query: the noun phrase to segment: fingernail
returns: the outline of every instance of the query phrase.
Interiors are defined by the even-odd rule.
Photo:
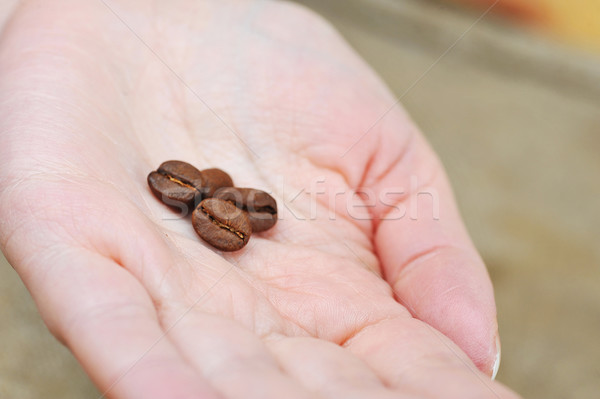
[[[496,335],[496,346],[497,352],[493,367],[491,380],[495,380],[497,374],[499,369],[501,358],[501,347],[500,340],[498,335]]]

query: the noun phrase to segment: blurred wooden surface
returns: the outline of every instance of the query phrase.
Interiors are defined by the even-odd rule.
[[[467,224],[488,265],[495,286],[503,348],[499,379],[526,397],[544,399],[597,398],[600,391],[600,346],[594,343],[600,331],[600,212],[598,206],[600,195],[600,61],[519,32],[488,17],[479,23],[401,99],[436,149],[447,168]],[[437,2],[420,0],[349,0],[339,1],[299,0],[327,17],[399,95],[403,94],[478,17]],[[0,268],[0,398],[30,399],[45,397],[66,399],[94,398],[99,396],[70,354],[47,333],[26,291],[11,268],[2,264]]]
[[[28,292],[12,268],[0,253],[0,398],[5,399],[97,399],[100,395],[68,350],[52,337],[44,325]]]

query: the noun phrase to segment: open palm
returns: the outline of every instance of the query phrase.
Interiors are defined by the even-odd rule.
[[[2,249],[28,286],[50,330],[73,351],[105,396],[117,398],[282,398],[513,397],[476,368],[490,375],[498,352],[494,301],[488,277],[462,226],[441,166],[407,116],[398,108],[386,113],[395,102],[382,84],[326,23],[293,5],[267,2],[199,2],[71,1],[29,1],[15,12],[5,28],[0,49],[0,208]],[[182,159],[201,169],[218,166],[231,174],[237,186],[268,190],[278,201],[280,221],[271,231],[254,235],[244,250],[226,254],[216,252],[198,238],[187,215],[171,211],[150,195],[145,176],[167,159]]]

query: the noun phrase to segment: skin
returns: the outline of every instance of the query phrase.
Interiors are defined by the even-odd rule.
[[[498,352],[495,307],[489,277],[460,220],[442,166],[408,116],[397,105],[369,130],[394,103],[393,97],[369,68],[325,21],[298,6],[280,2],[118,1],[96,1],[31,1],[8,7],[0,43],[0,246],[31,292],[50,331],[72,351],[106,398],[145,398],[513,398],[517,396],[489,378]],[[146,175],[167,159],[187,160],[199,168],[220,167],[230,173],[239,187],[255,187],[271,193],[278,200],[280,220],[272,230],[253,236],[244,250],[221,255],[197,238],[189,221],[155,200],[146,184]],[[419,192],[419,215],[399,217]],[[438,194],[439,220],[434,220],[428,193]]]

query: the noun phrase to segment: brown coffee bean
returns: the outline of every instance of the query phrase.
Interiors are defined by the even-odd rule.
[[[213,197],[227,201],[248,212],[249,218],[253,232],[261,232],[269,229],[273,227],[277,221],[277,204],[274,198],[264,191],[250,188],[241,188],[230,187],[217,190]]]
[[[169,176],[193,187],[199,190],[204,186],[204,180],[201,172],[191,164],[182,161],[170,160],[162,163],[157,170],[161,174]]]
[[[227,201],[213,198],[209,198],[202,201],[194,211],[192,217],[192,223],[195,230],[202,239],[216,248],[223,251],[237,251],[244,247],[247,243],[252,232],[250,222],[246,213]]]
[[[151,190],[157,198],[167,205],[179,208],[184,206],[188,209],[194,209],[195,205],[202,199],[202,193],[203,179],[200,171],[191,165],[181,161],[167,161],[160,165],[157,171],[150,173],[147,178],[149,186]]]
[[[204,198],[209,198],[213,196],[216,191],[220,188],[233,186],[233,181],[231,177],[227,173],[220,169],[216,168],[212,168],[210,169],[206,169],[201,171],[203,179],[203,192]]]
[[[150,189],[157,198],[165,204],[173,207],[180,208],[187,207],[187,210],[193,209],[198,197],[200,196],[200,193],[192,187],[173,180],[166,176],[154,171],[149,174],[147,179]]]

